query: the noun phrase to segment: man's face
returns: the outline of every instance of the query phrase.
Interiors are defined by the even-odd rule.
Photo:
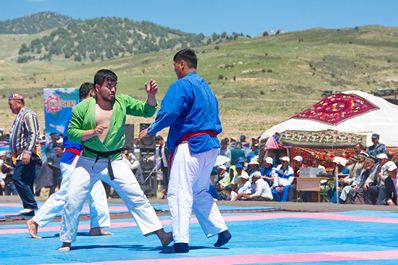
[[[362,150],[361,146],[357,144],[356,146],[355,144],[354,150],[355,148],[355,153],[358,154],[359,154]]]
[[[57,146],[55,149],[55,150],[57,154],[57,155],[61,156],[63,153],[63,149],[61,147]]]
[[[396,178],[397,176],[397,169],[393,169],[395,170],[388,171],[388,175],[392,178]]]
[[[185,70],[186,64],[184,60],[181,60],[177,62],[174,62],[174,68],[176,75],[178,79],[182,78],[184,76],[183,73],[184,68]]]
[[[377,144],[379,141],[379,139],[375,137],[373,138],[372,139],[373,144]]]
[[[372,169],[374,165],[374,161],[367,159],[366,161],[365,159],[364,166],[367,171],[368,170]]]
[[[18,114],[22,108],[23,106],[22,102],[19,100],[9,100],[9,107],[11,110],[13,114]]]
[[[102,85],[96,84],[96,91],[97,97],[102,99],[107,102],[113,102],[115,97],[116,93],[117,82],[109,79],[108,79],[104,81]]]

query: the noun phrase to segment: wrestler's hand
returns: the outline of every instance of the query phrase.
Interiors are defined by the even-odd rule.
[[[139,139],[141,140],[147,136],[148,136],[147,129],[142,130],[139,134]]]
[[[158,90],[158,86],[155,80],[150,80],[148,84],[147,82],[145,85],[145,89],[148,96],[147,103],[152,106],[156,106],[157,102],[156,99],[156,95]]]
[[[102,134],[104,130],[108,128],[108,126],[102,125],[98,125],[94,130],[95,135],[100,135]]]
[[[25,165],[29,164],[31,159],[31,154],[28,152],[23,152],[22,155],[22,163]]]
[[[84,131],[82,135],[81,141],[85,141],[95,136],[97,136],[103,133],[103,131],[109,126],[103,125],[99,125],[94,129],[92,129]]]

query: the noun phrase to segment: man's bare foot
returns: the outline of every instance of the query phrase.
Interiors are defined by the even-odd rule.
[[[163,247],[167,246],[168,245],[173,241],[173,237],[172,232],[166,232],[162,229],[156,231],[156,233],[160,240]]]
[[[65,242],[63,242],[62,246],[58,248],[58,251],[67,252],[71,250],[71,243]]]
[[[112,233],[103,229],[102,229],[99,227],[93,227],[95,228],[91,228],[89,232],[89,236],[105,236],[112,235]]]
[[[42,237],[37,234],[38,232],[38,225],[33,219],[29,219],[26,223],[28,228],[28,231],[32,238],[39,239]]]

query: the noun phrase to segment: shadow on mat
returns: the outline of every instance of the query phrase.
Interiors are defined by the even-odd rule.
[[[130,249],[135,250],[143,248],[143,245],[87,245],[83,246],[72,246],[71,249],[72,250],[92,249],[105,249],[109,248],[122,249]]]
[[[78,231],[77,236],[89,236],[89,232],[79,232]],[[59,237],[60,235],[61,234],[57,233],[52,236],[42,237],[45,238]],[[91,236],[94,237],[100,237],[98,236]]]

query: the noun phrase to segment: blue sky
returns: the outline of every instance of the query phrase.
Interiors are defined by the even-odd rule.
[[[220,33],[224,31],[230,33],[235,32],[253,35],[258,35],[265,31],[280,29],[284,31],[294,31],[317,27],[336,28],[370,25],[398,26],[398,1],[394,0],[276,0],[200,0],[193,1],[163,0],[47,0],[1,0],[0,20],[10,19],[43,11],[53,11],[76,18],[82,19],[106,16],[126,17],[135,20],[147,20],[162,25],[188,32],[210,35],[214,32]]]

